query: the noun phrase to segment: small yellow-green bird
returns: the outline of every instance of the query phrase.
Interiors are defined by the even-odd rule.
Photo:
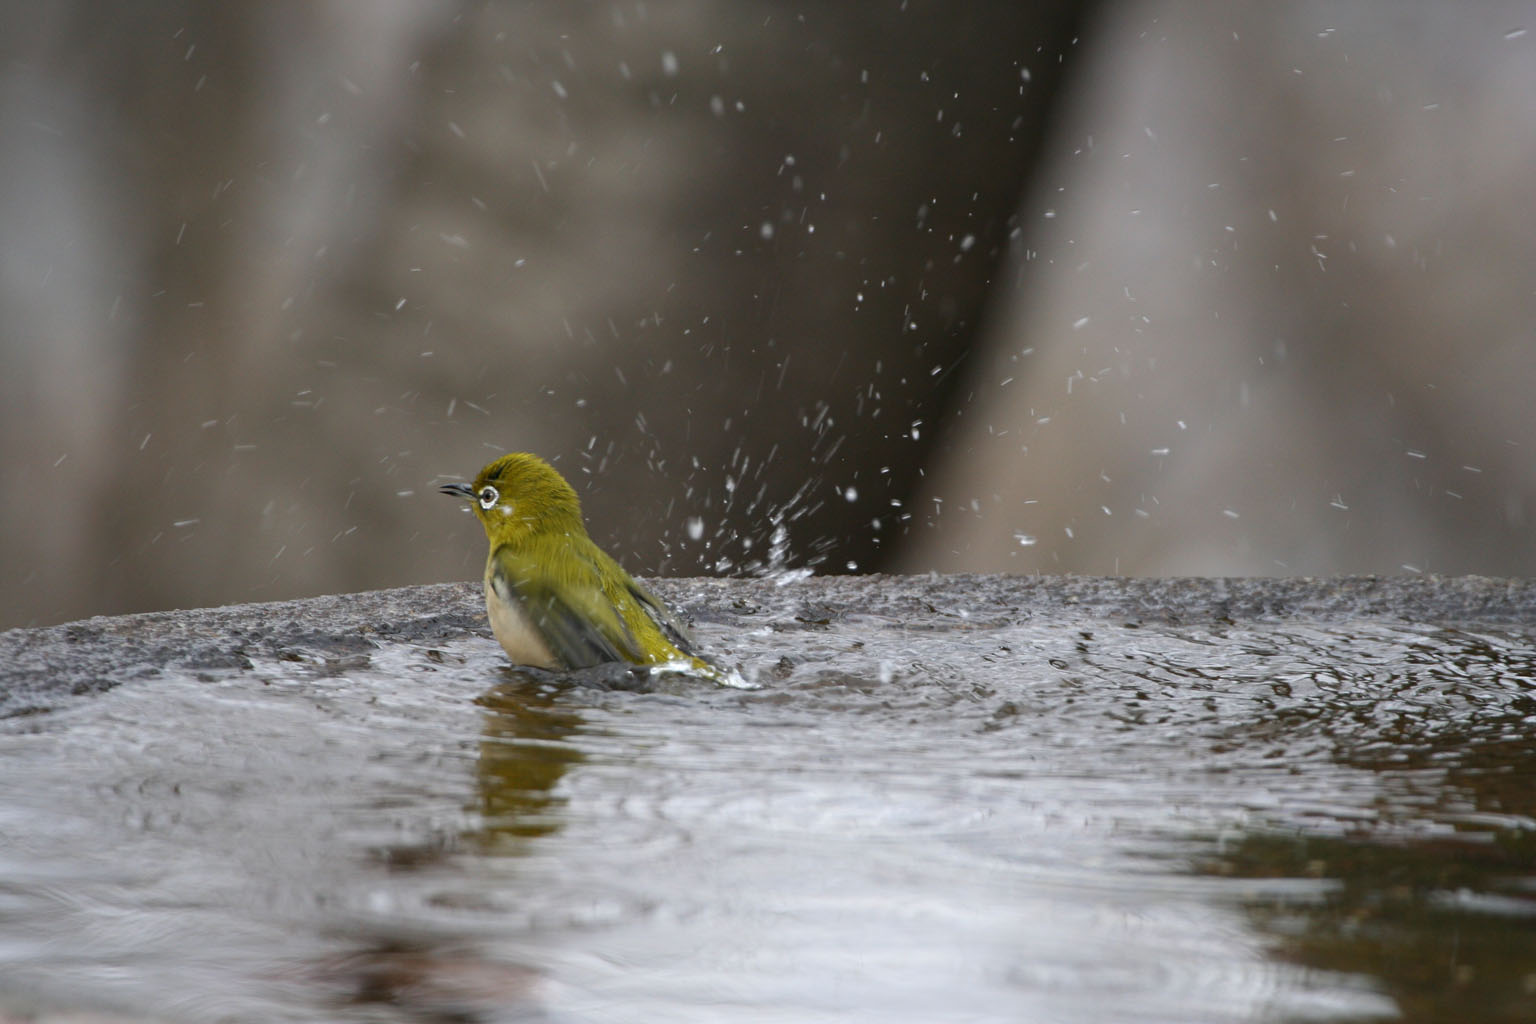
[[[491,630],[514,664],[551,668],[584,668],[608,662],[672,666],[724,683],[736,678],[705,659],[696,649],[684,626],[662,601],[634,579],[590,539],[584,526],[576,493],[554,468],[533,454],[512,452],[487,464],[472,482],[441,485],[440,492],[469,500],[490,542],[483,584]]]

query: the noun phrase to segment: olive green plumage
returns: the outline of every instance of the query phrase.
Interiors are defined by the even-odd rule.
[[[683,625],[656,596],[636,581],[588,537],[575,492],[553,467],[530,453],[511,453],[495,460],[482,469],[472,484],[455,483],[442,486],[440,492],[468,499],[490,541],[484,580],[488,616],[495,635],[514,663],[551,668],[579,668],[618,661],[647,665],[682,662],[696,672],[718,680],[723,674],[696,651]]]

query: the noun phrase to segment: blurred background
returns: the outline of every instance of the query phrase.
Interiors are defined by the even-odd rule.
[[[1528,3],[992,2],[921,0],[809,6],[757,0],[575,2],[7,3],[0,19],[0,627],[101,614],[279,598],[479,576],[485,550],[477,524],[434,490],[509,449],[550,457],[581,493],[594,538],[638,574],[972,570],[1142,574],[1533,573],[1536,458],[1536,36]]]

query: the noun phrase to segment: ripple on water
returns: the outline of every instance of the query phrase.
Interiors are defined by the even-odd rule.
[[[1375,623],[959,623],[954,630],[907,630],[894,620],[829,621],[704,640],[732,652],[764,689],[746,692],[690,684],[621,693],[505,670],[495,645],[475,638],[431,649],[383,642],[336,662],[295,649],[280,659],[137,682],[58,713],[0,724],[0,988],[135,1007],[158,1019],[303,1020],[553,1019],[633,1021],[825,1020],[1179,1020],[1366,1019],[1388,1015],[1449,956],[1441,937],[1457,935],[1463,1020],[1523,984],[1511,958],[1533,954],[1528,925],[1536,780],[1528,739],[1535,717],[1532,643],[1521,635]],[[1381,950],[1417,950],[1399,971]]]

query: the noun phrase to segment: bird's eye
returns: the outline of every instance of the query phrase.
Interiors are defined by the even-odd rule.
[[[499,499],[499,491],[494,487],[486,484],[478,493],[478,500],[480,505],[483,509],[488,510],[495,506]]]

